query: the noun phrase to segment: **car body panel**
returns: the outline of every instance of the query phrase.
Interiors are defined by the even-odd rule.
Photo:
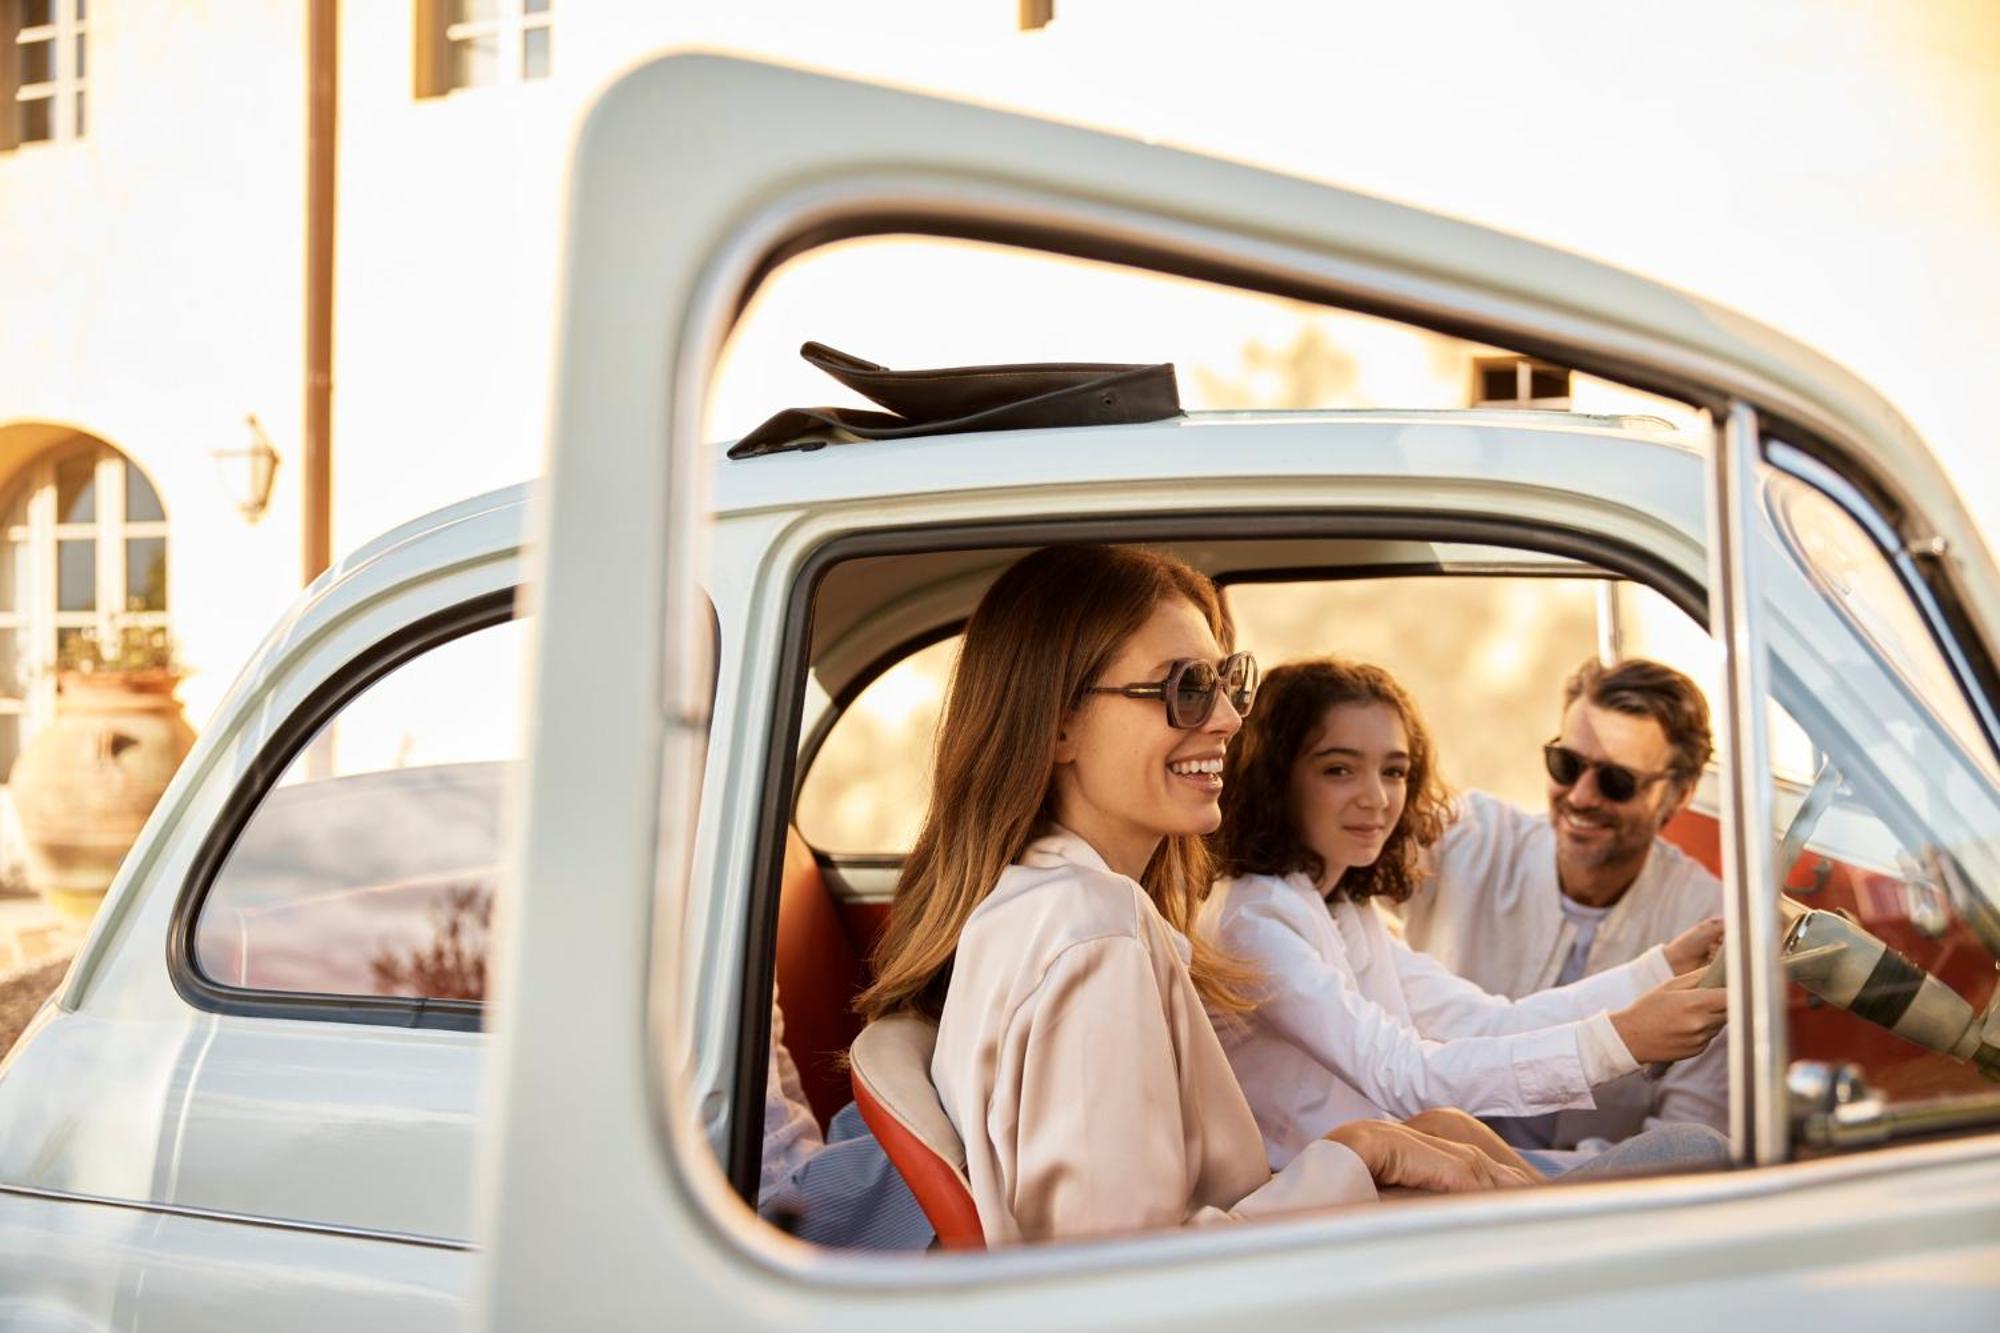
[[[280,1327],[295,1333],[367,1328],[373,1333],[427,1333],[457,1326],[470,1267],[461,1251],[389,1238],[262,1224],[186,1211],[149,1210],[0,1188],[0,1252],[7,1266],[0,1288],[0,1326],[23,1333],[70,1333],[113,1328],[188,1333],[221,1328]]]
[[[469,1292],[493,1326],[825,1328],[1333,1326],[1528,1327],[1580,1316],[1664,1329],[1704,1301],[1743,1321],[1841,1321],[1859,1310],[1923,1311],[1931,1328],[1963,1327],[1993,1292],[2000,1134],[1763,1170],[1344,1212],[1292,1222],[958,1257],[866,1258],[806,1250],[757,1221],[732,1191],[717,1155],[730,1127],[752,892],[776,747],[797,581],[833,540],[918,529],[1046,530],[1056,520],[1183,526],[1176,540],[1199,544],[1267,519],[1273,531],[1337,534],[1359,517],[1496,519],[1627,550],[1657,576],[1699,591],[1708,574],[1703,454],[1654,424],[1529,413],[1210,414],[1141,426],[898,441],[727,463],[693,444],[703,389],[731,317],[772,249],[894,221],[958,234],[1032,238],[1493,335],[1710,398],[1750,395],[1868,472],[1912,539],[1935,535],[1978,625],[1993,624],[1993,573],[1946,481],[1891,409],[1829,362],[1722,309],[1574,257],[1374,199],[1066,127],[718,57],[677,57],[638,68],[610,89],[583,127],[574,168],[550,475],[544,489],[480,496],[372,541],[315,584],[248,666],[143,832],[56,1003],[0,1072],[0,1314],[50,1326],[208,1327],[229,1317],[301,1327],[456,1327]],[[214,1013],[176,989],[163,943],[205,840],[260,752],[314,693],[424,616],[519,586],[537,619],[527,764],[488,1018],[497,1035]],[[1868,743],[1870,689],[1814,656],[1838,622],[1779,577],[1772,649]],[[844,674],[955,613],[980,586],[972,574],[838,626]]]
[[[343,1304],[323,1288],[328,1266],[355,1235],[389,1231],[430,1252],[422,1264],[447,1291],[464,1285],[467,1187],[484,1037],[465,1033],[209,1014],[190,1009],[165,977],[161,938],[195,843],[264,736],[347,660],[433,610],[518,580],[525,494],[502,506],[481,505],[477,541],[453,518],[399,538],[316,589],[253,665],[204,745],[209,784],[184,796],[184,822],[136,859],[156,880],[128,913],[120,941],[99,940],[96,978],[76,1010],[58,1009],[0,1082],[0,1182],[71,1198],[0,1196],[32,1231],[52,1207],[121,1213],[89,1198],[150,1203],[157,1219],[212,1212],[199,1232],[224,1260],[270,1219],[318,1226],[291,1239],[294,1282],[266,1295],[277,1309],[294,1299]],[[1692,580],[1701,578],[1701,460],[1675,439],[1611,423],[1544,422],[1493,414],[1442,424],[1387,414],[1225,416],[1106,432],[1050,432],[1007,439],[1013,484],[985,492],[956,476],[954,462],[980,440],[886,445],[871,468],[867,449],[726,467],[718,481],[714,599],[724,643],[717,756],[767,736],[753,701],[773,680],[747,675],[746,646],[779,638],[786,609],[776,594],[825,542],[841,533],[1076,514],[1147,516],[1169,510],[1289,516],[1334,530],[1351,513],[1508,515],[1643,546]],[[23,1292],[90,1289],[78,1276],[105,1262],[102,1224],[79,1229],[69,1263],[6,1286]],[[691,978],[688,1005],[719,1024],[727,975]],[[897,616],[879,613],[848,631],[864,649],[895,641]],[[682,927],[692,939],[726,927],[698,897]],[[1218,453],[1233,460],[1229,483],[1192,488]],[[963,614],[963,602],[927,604],[931,620]],[[1343,1250],[1356,1240],[1352,1221],[1330,1219]],[[696,1073],[724,1085],[727,1063],[716,1058]],[[1207,1265],[1242,1263],[1241,1247],[1229,1246]],[[375,1296],[360,1291],[344,1308],[363,1310]]]
[[[520,578],[521,518],[531,500],[522,494],[503,507],[483,506],[477,542],[454,519],[403,537],[319,588],[254,664],[205,744],[211,786],[185,795],[184,822],[138,858],[156,879],[130,911],[121,941],[101,941],[96,979],[76,1011],[59,1010],[17,1057],[21,1068],[0,1081],[0,1182],[58,1193],[214,1212],[209,1234],[224,1253],[260,1219],[299,1220],[337,1232],[393,1231],[419,1244],[464,1238],[477,1082],[486,1041],[476,1034],[199,1013],[171,989],[161,947],[174,894],[205,828],[264,736],[347,660],[434,610]],[[724,643],[712,792],[725,780],[719,756],[768,737],[768,712],[753,703],[774,681],[748,673],[750,644],[777,642],[787,610],[778,592],[827,540],[844,533],[1069,514],[1135,517],[1171,511],[1284,516],[1333,531],[1352,513],[1508,515],[1645,547],[1691,580],[1701,578],[1701,460],[1676,439],[1611,423],[1544,422],[1492,413],[1444,424],[1389,413],[1283,417],[1234,415],[1105,432],[1053,432],[1007,439],[1013,484],[987,493],[956,477],[954,462],[982,440],[886,445],[871,468],[868,449],[728,466],[718,479],[714,601]],[[687,1004],[710,1024],[726,1022],[727,975],[690,978]],[[861,650],[896,642],[895,606],[848,628]],[[700,896],[682,926],[691,939],[728,926]],[[319,1292],[308,1238],[294,1242],[301,1271],[293,1295]],[[1192,486],[1215,455],[1230,457],[1235,475],[1224,485]],[[723,837],[724,811],[749,812],[753,799],[712,804],[707,826]],[[68,1268],[43,1271],[24,1292],[90,1268],[82,1250]],[[925,603],[929,624],[963,614],[966,601]],[[424,1262],[437,1271],[472,1260],[448,1248]],[[726,1085],[727,1062],[717,1057],[696,1073]],[[1241,1262],[1234,1245],[1214,1263]]]
[[[441,511],[371,543],[314,584],[249,662],[141,833],[62,988],[0,1070],[0,1227],[64,1232],[62,1263],[43,1263],[41,1245],[0,1245],[0,1287],[26,1311],[83,1310],[85,1324],[122,1305],[91,1306],[85,1275],[172,1269],[203,1248],[217,1271],[213,1299],[179,1278],[153,1275],[145,1285],[147,1326],[207,1327],[220,1310],[256,1310],[288,1327],[345,1326],[382,1317],[390,1327],[443,1327],[465,1300],[474,1114],[485,1042],[478,1034],[244,1017],[195,1009],[173,986],[165,947],[181,890],[210,827],[269,739],[310,695],[426,614],[516,586],[526,488],[515,487]]]

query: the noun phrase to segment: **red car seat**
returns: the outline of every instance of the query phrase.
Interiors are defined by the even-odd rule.
[[[983,1249],[986,1243],[965,1172],[964,1148],[939,1099],[929,1073],[936,1037],[936,1025],[916,1016],[899,1016],[871,1022],[857,1037],[851,1049],[851,1079],[854,1098],[865,1122],[913,1193],[944,1248]]]
[[[843,1056],[863,1026],[850,1005],[861,984],[862,964],[811,850],[795,829],[788,831],[779,908],[775,968],[779,1004],[783,1011],[787,1047],[798,1069],[803,1090],[822,1128],[850,1097]]]

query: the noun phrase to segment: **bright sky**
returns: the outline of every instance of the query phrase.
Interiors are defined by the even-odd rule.
[[[1994,547],[2000,528],[1986,361],[2000,342],[2000,4],[1990,0],[1756,0],[1441,2],[1421,4],[1057,0],[1057,21],[1043,33],[1013,33],[1014,0],[903,0],[810,7],[765,0],[675,12],[665,38],[760,54],[1128,132],[1333,182],[1466,217],[1608,260],[1738,308],[1840,359],[1899,405],[1953,472]],[[856,353],[893,362],[894,349],[855,345]]]

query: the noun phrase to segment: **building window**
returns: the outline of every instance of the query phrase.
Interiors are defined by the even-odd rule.
[[[1472,370],[1471,405],[1478,407],[1502,406],[1569,411],[1571,404],[1571,372],[1563,367],[1524,357],[1475,357]]]
[[[84,436],[48,451],[25,469],[0,504],[0,781],[29,735],[53,715],[56,670],[94,652],[109,657],[131,642],[164,639],[168,625],[167,523],[160,497],[142,471],[114,449]]]
[[[72,141],[85,134],[86,0],[0,0],[0,103],[0,150],[36,143]]]
[[[456,89],[524,82],[549,77],[552,58],[552,0],[416,0],[415,92],[418,97],[438,96]]]

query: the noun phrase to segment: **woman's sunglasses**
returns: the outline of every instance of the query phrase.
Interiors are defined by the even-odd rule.
[[[1217,697],[1226,690],[1233,708],[1241,717],[1250,714],[1260,676],[1254,657],[1248,653],[1235,653],[1218,664],[1198,659],[1178,659],[1171,663],[1163,680],[1116,686],[1091,686],[1082,691],[1086,694],[1113,694],[1136,699],[1163,699],[1168,725],[1178,729],[1193,729],[1204,725],[1212,714]]]
[[[1618,804],[1630,801],[1643,789],[1670,775],[1671,769],[1643,775],[1624,765],[1591,759],[1576,751],[1554,742],[1543,747],[1546,769],[1551,779],[1561,786],[1574,786],[1587,771],[1595,770],[1597,789],[1607,801]]]

